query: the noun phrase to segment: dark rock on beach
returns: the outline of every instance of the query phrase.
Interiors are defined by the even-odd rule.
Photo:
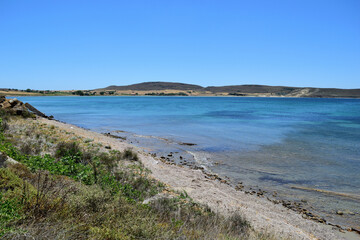
[[[187,143],[183,142],[185,143],[179,143],[180,145],[193,146],[197,144],[192,143]]]
[[[13,99],[7,99],[3,96],[0,96],[0,108],[1,108],[10,113],[18,115],[29,116],[32,114],[34,114],[41,117],[52,119],[53,117],[51,118],[47,116],[43,113],[41,112],[30,104],[28,103],[24,103],[15,98]]]

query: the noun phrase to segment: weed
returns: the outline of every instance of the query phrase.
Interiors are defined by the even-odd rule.
[[[0,152],[0,167],[4,164],[7,159],[7,155],[4,153]]]
[[[24,143],[20,145],[20,147],[19,148],[21,153],[27,155],[35,155],[40,153],[41,149],[41,143],[40,145],[38,141],[36,145],[36,143],[32,143],[29,141],[24,141]]]
[[[123,158],[129,160],[134,161],[138,161],[139,159],[137,153],[132,150],[132,149],[129,148],[125,150],[123,154]]]
[[[13,223],[22,218],[22,214],[21,205],[16,199],[5,199],[2,193],[0,193],[0,237],[9,232],[15,231],[16,229],[13,225]]]
[[[63,141],[58,143],[55,149],[55,157],[58,158],[64,157],[67,156],[74,156],[79,155],[79,154],[81,151],[79,146],[78,143],[74,142],[63,142]]]

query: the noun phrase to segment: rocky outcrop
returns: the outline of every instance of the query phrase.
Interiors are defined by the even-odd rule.
[[[28,103],[24,103],[15,98],[13,99],[7,99],[4,97],[0,97],[0,109],[3,109],[8,112],[12,114],[26,116],[31,116],[31,114],[34,114],[38,116],[50,119],[54,117],[51,116],[49,117],[44,114]]]
[[[41,112],[30,104],[29,103],[25,103],[25,107],[32,112],[37,115],[41,117],[47,118],[47,116],[43,113]]]
[[[0,108],[1,108],[12,114],[21,115],[30,115],[30,113],[26,108],[23,103],[15,98],[13,99],[6,99],[1,101]]]

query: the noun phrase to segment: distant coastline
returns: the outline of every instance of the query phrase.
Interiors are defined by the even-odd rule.
[[[24,90],[5,88],[0,88],[0,95],[13,96],[226,96],[249,97],[282,97],[305,98],[360,98],[360,89],[317,88],[309,87],[268,86],[266,85],[249,85],[215,86],[204,87],[197,85],[180,83],[166,82],[146,82],[142,83],[123,86],[116,86],[114,85],[103,88],[88,90],[38,90],[28,89]]]

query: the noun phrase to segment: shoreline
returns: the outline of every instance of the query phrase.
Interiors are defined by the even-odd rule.
[[[5,94],[6,97],[14,98],[29,97],[83,97],[136,97],[144,97],[151,98],[166,97],[185,98],[194,97],[199,98],[212,97],[216,98],[220,97],[229,98],[235,97],[233,98],[264,98],[295,99],[339,99],[356,100],[360,100],[360,97],[309,97],[303,96],[305,97],[289,96],[263,96],[251,95],[247,96],[225,95],[195,95],[183,96],[179,95],[169,96],[162,96],[140,95],[109,95],[103,96],[99,95],[91,96],[67,95],[19,95]]]
[[[173,141],[166,138],[148,135],[144,136],[122,130],[118,130],[103,134],[125,142],[131,145],[134,145],[152,155],[152,156],[166,164],[171,165],[183,166],[195,170],[201,170],[207,179],[215,180],[228,185],[238,191],[242,191],[246,194],[255,196],[266,199],[275,204],[279,204],[299,214],[304,218],[317,222],[335,227],[339,229],[339,231],[350,231],[358,233],[360,238],[360,229],[355,226],[347,225],[336,220],[335,218],[346,213],[355,214],[349,210],[333,210],[335,211],[332,216],[326,215],[329,213],[321,212],[306,200],[298,198],[295,196],[290,197],[280,193],[276,187],[265,186],[260,183],[257,185],[249,185],[249,183],[243,183],[243,181],[237,181],[223,173],[222,174],[198,161],[193,153],[188,149],[180,149],[180,152],[177,152],[178,149],[171,149],[174,153],[169,150],[161,151],[150,149],[139,142],[143,138],[154,138],[165,142],[162,144],[174,143],[177,145],[188,145],[185,143]],[[288,190],[295,189],[310,192],[316,192],[325,195],[330,195],[347,199],[360,200],[360,195],[353,194],[349,193],[329,191],[314,188],[298,186],[299,185],[290,185]],[[219,162],[214,162],[210,165],[217,165],[222,164]],[[189,154],[194,158],[189,160],[186,154]],[[117,135],[117,133],[127,133],[127,135]],[[192,146],[198,144],[194,143],[187,143]],[[129,135],[134,137],[129,140],[128,137]]]
[[[242,213],[251,223],[255,230],[268,231],[275,233],[277,236],[286,237],[293,239],[360,239],[360,235],[352,232],[341,233],[337,228],[307,219],[303,218],[300,214],[280,204],[276,204],[265,198],[261,198],[255,195],[246,194],[245,192],[237,190],[227,182],[219,178],[217,174],[208,174],[202,169],[193,169],[167,162],[155,157],[141,148],[112,137],[70,124],[58,121],[50,120],[42,118],[38,118],[34,121],[39,121],[46,124],[56,126],[62,129],[83,137],[92,139],[96,142],[102,143],[109,146],[113,149],[122,150],[130,147],[137,151],[142,162],[151,172],[151,176],[169,186],[175,190],[186,191],[193,200],[207,205],[214,210],[226,215],[236,212]]]

